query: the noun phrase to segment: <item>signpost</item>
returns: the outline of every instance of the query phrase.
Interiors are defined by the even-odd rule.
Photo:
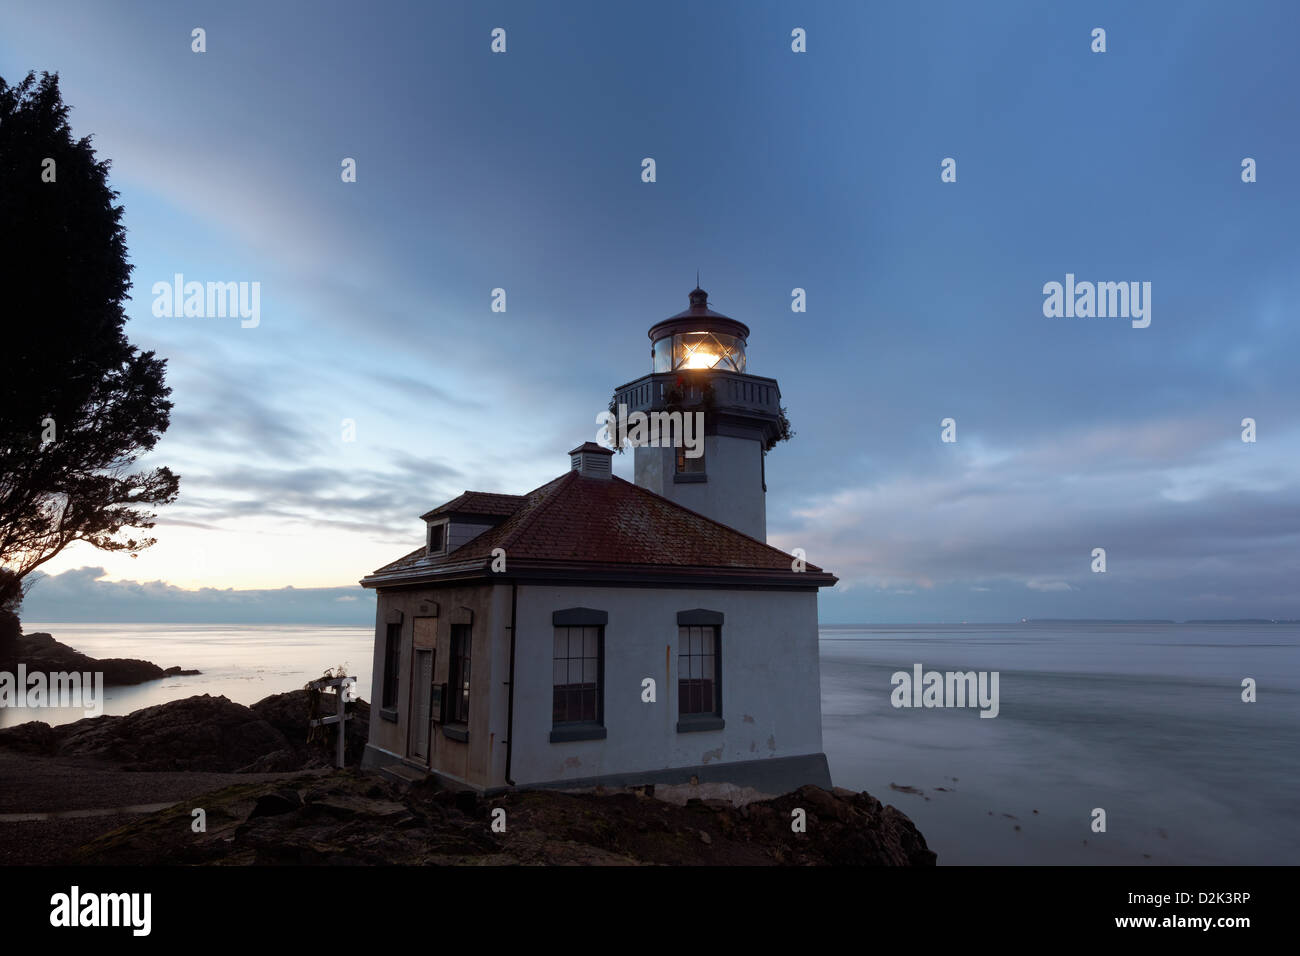
[[[351,694],[356,677],[335,677],[311,682],[308,686],[314,691],[323,693],[326,688],[333,688],[337,699],[337,711],[334,716],[312,719],[310,723],[312,727],[320,726],[337,725],[337,736],[335,766],[341,770],[345,765],[346,721],[350,718],[346,711],[346,703]]]

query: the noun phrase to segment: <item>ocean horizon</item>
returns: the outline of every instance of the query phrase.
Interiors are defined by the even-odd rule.
[[[944,864],[1292,864],[1300,862],[1300,826],[1292,812],[1300,784],[1300,625],[1293,622],[1032,622],[994,624],[963,623],[823,625],[820,630],[823,743],[835,785],[868,792],[910,816]],[[117,715],[198,694],[222,695],[244,705],[300,686],[339,664],[358,677],[358,695],[370,700],[373,628],[311,625],[161,624],[26,622],[25,633],[44,632],[92,657],[129,657],[202,670],[202,674],[105,689],[104,714]],[[998,672],[998,714],[981,719],[978,708],[894,707],[894,673],[911,673],[918,664],[926,671]],[[83,718],[81,710],[0,708],[0,728],[35,719],[58,725]],[[1241,681],[1248,676],[1258,683],[1258,701],[1243,703]],[[1091,831],[1095,808],[1106,810],[1107,832]]]

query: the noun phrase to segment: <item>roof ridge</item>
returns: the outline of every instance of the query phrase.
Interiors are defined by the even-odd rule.
[[[744,538],[785,558],[791,558],[795,556],[747,534],[733,527],[687,507],[665,496],[660,495],[632,482],[628,482],[617,476],[611,476],[611,480],[617,481],[629,486],[642,494],[650,496],[665,502],[702,520],[740,537]],[[808,562],[807,567],[817,571],[825,570]]]
[[[431,516],[441,513],[449,513],[454,514],[461,510],[467,513],[474,513],[469,507],[471,502],[475,500],[508,499],[515,501],[522,502],[526,496],[507,493],[467,490],[420,515],[421,520],[426,520]]]

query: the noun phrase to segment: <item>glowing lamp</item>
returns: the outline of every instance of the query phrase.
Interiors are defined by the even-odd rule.
[[[708,309],[705,290],[697,288],[690,295],[691,308],[656,324],[650,331],[653,372],[669,372],[679,370],[722,370],[742,373],[746,372],[746,341],[750,331],[744,324]]]

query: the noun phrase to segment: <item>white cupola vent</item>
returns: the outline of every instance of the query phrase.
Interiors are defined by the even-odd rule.
[[[586,477],[608,480],[612,477],[612,463],[613,451],[603,447],[593,442],[587,442],[582,445],[570,451],[571,461],[571,469]]]

